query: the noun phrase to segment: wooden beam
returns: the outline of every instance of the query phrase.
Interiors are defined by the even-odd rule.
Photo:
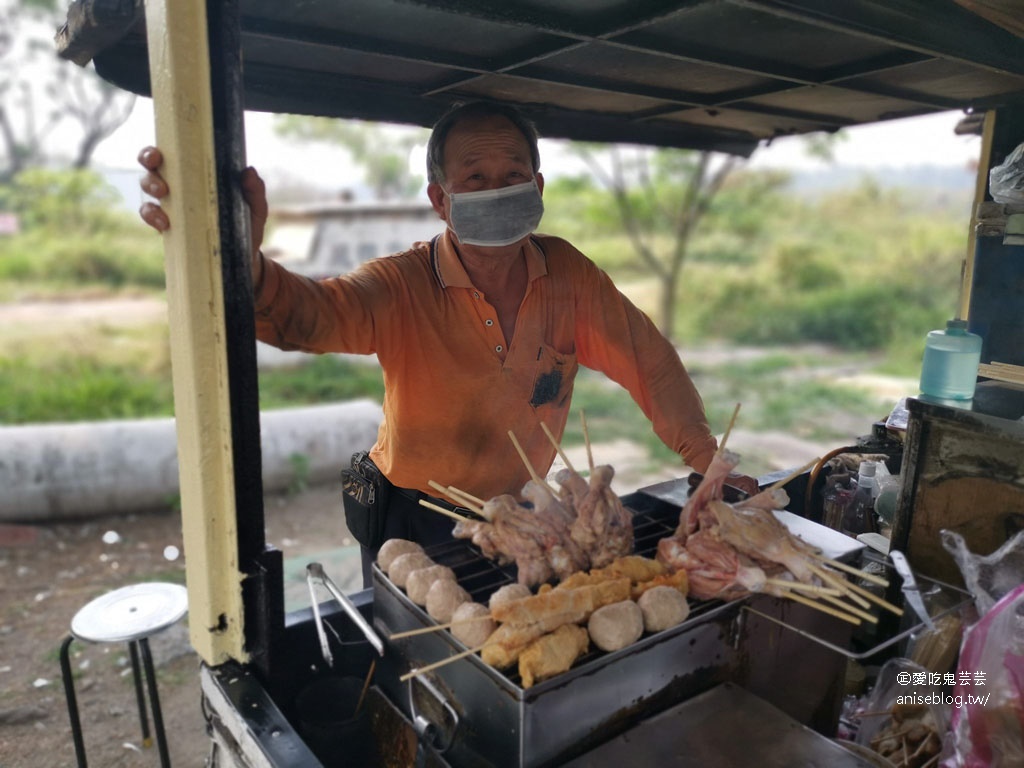
[[[243,633],[241,572],[239,566],[223,291],[206,10],[206,0],[146,0],[146,22],[157,140],[165,157],[163,173],[172,191],[164,203],[173,226],[164,235],[174,399],[177,427],[183,534],[189,602],[189,624],[192,644],[205,662],[214,666],[230,659],[247,662]]]

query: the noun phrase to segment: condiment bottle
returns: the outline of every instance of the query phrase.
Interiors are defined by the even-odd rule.
[[[840,530],[851,537],[855,537],[862,533],[877,532],[877,527],[875,522],[874,503],[872,496],[872,479],[868,474],[859,473],[854,481],[855,489],[852,497],[844,511]],[[865,465],[870,463],[865,462],[861,466],[862,473]]]
[[[826,486],[823,496],[823,508],[822,523],[828,527],[838,531],[841,527],[843,514],[845,509],[852,497],[852,492],[848,485],[848,476],[844,473],[839,473],[829,476],[826,480]]]
[[[974,395],[978,372],[982,343],[981,337],[968,331],[966,321],[954,319],[947,322],[947,329],[930,331],[927,336],[920,379],[920,390],[923,395],[941,399],[958,400],[971,400]]]

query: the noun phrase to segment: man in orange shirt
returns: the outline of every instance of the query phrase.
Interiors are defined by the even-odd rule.
[[[652,422],[656,434],[694,469],[704,472],[716,448],[699,395],[673,347],[597,266],[563,239],[533,233],[542,216],[542,180],[536,130],[516,110],[500,105],[473,103],[453,109],[435,124],[428,146],[428,197],[447,230],[429,243],[417,243],[408,251],[366,263],[351,274],[319,281],[292,274],[259,252],[268,207],[263,183],[251,167],[242,174],[242,189],[253,216],[253,271],[257,338],[276,347],[314,352],[377,353],[385,378],[384,419],[369,457],[394,487],[381,537],[409,538],[427,544],[449,538],[452,522],[417,505],[416,500],[431,494],[431,479],[486,499],[505,492],[517,496],[529,475],[507,434],[511,429],[537,471],[545,474],[556,454],[541,425],[560,437],[567,419],[574,379],[580,365],[599,370],[626,388]],[[168,192],[158,170],[163,158],[155,148],[145,148],[139,160],[149,171],[142,181],[143,190],[160,199]],[[171,224],[157,204],[146,203],[139,212],[147,223],[161,231]],[[756,480],[738,476],[734,484],[756,492]],[[372,555],[380,540],[365,541]]]

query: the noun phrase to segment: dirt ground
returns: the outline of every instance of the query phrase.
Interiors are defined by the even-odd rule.
[[[167,560],[166,547],[182,548],[180,515],[169,511],[42,526],[0,526],[0,768],[62,768],[76,765],[59,664],[59,649],[76,611],[95,597],[115,588],[145,581],[184,582],[184,557]],[[126,645],[72,644],[72,664],[89,765],[105,768],[126,768],[159,766],[157,747],[143,748]],[[286,558],[286,599],[289,610],[308,603],[303,576],[306,561],[319,560],[342,589],[355,589],[358,552],[344,527],[337,487],[323,485],[293,496],[267,496],[265,507],[268,541],[284,551]],[[205,766],[208,747],[200,703],[197,656],[189,645],[186,619],[151,640],[171,761],[176,768]]]
[[[166,548],[182,549],[180,514],[173,512],[155,512],[38,526],[0,525],[0,768],[72,768],[75,756],[59,665],[59,649],[75,613],[90,600],[110,590],[145,581],[185,582],[185,558],[167,559]],[[358,550],[345,527],[338,487],[323,484],[292,495],[267,495],[264,502],[267,541],[285,553],[285,610],[294,610],[309,605],[304,565],[317,560],[344,592],[361,587]],[[107,768],[147,768],[160,765],[156,747],[143,749],[126,645],[118,644],[93,645],[73,642],[72,664],[89,765]],[[187,619],[151,639],[171,760],[175,768],[204,767],[209,745],[200,706],[197,656],[188,644]],[[594,456],[617,467],[614,489],[621,495],[648,484],[679,477],[681,468],[651,468],[644,459],[644,453],[626,440],[594,445]],[[580,466],[586,463],[584,448],[568,450],[569,460]]]
[[[182,550],[180,516],[172,511],[39,526],[0,525],[0,768],[62,768],[76,763],[59,667],[59,649],[75,613],[90,600],[114,588],[146,581],[184,582],[184,558],[165,555],[168,546]],[[127,649],[123,644],[92,645],[74,642],[72,660],[89,765],[107,768],[134,768],[160,765],[156,748],[142,748]],[[286,609],[292,610],[309,604],[304,577],[305,564],[317,559],[345,592],[358,587],[358,551],[345,529],[338,488],[322,485],[292,496],[268,496],[265,501],[267,540],[285,553]],[[177,768],[204,767],[208,749],[198,687],[198,658],[189,645],[186,619],[151,640],[172,764]],[[0,325],[29,334],[40,322],[49,323],[56,317],[75,323],[138,323],[140,317],[158,322],[165,310],[161,302],[145,299],[76,303],[82,313],[70,315],[66,304],[56,313],[48,302],[0,305]],[[615,490],[620,493],[679,476],[681,467],[653,469],[643,460],[643,451],[623,440],[594,447],[598,461],[616,466]],[[731,448],[772,457],[770,470],[796,466],[829,448],[779,433],[748,433],[738,428],[731,437]],[[585,455],[569,451],[576,466],[585,465]]]
[[[170,511],[118,516],[48,525],[18,526],[0,524],[0,768],[72,768],[76,762],[59,664],[59,649],[75,613],[90,600],[116,588],[145,581],[185,582],[184,556],[169,560],[164,551],[170,546],[182,550],[180,514]],[[343,591],[354,591],[361,585],[358,550],[345,527],[337,486],[314,486],[294,495],[265,496],[266,540],[284,552],[286,611],[309,605],[304,565],[317,560]],[[147,768],[160,765],[157,747],[143,748],[126,645],[72,643],[72,667],[89,764],[106,768]],[[206,763],[208,744],[200,703],[197,656],[188,644],[187,619],[150,639],[172,764],[177,768],[199,768]],[[679,468],[651,469],[642,459],[644,453],[625,440],[594,445],[594,455],[618,468],[614,488],[620,493],[679,476]],[[568,451],[570,460],[582,466],[587,460],[582,448]]]

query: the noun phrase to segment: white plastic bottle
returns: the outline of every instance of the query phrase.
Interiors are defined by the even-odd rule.
[[[947,322],[947,329],[930,331],[927,335],[920,380],[920,390],[923,395],[941,399],[958,400],[971,400],[974,396],[982,345],[981,337],[968,331],[966,321],[955,319]]]

